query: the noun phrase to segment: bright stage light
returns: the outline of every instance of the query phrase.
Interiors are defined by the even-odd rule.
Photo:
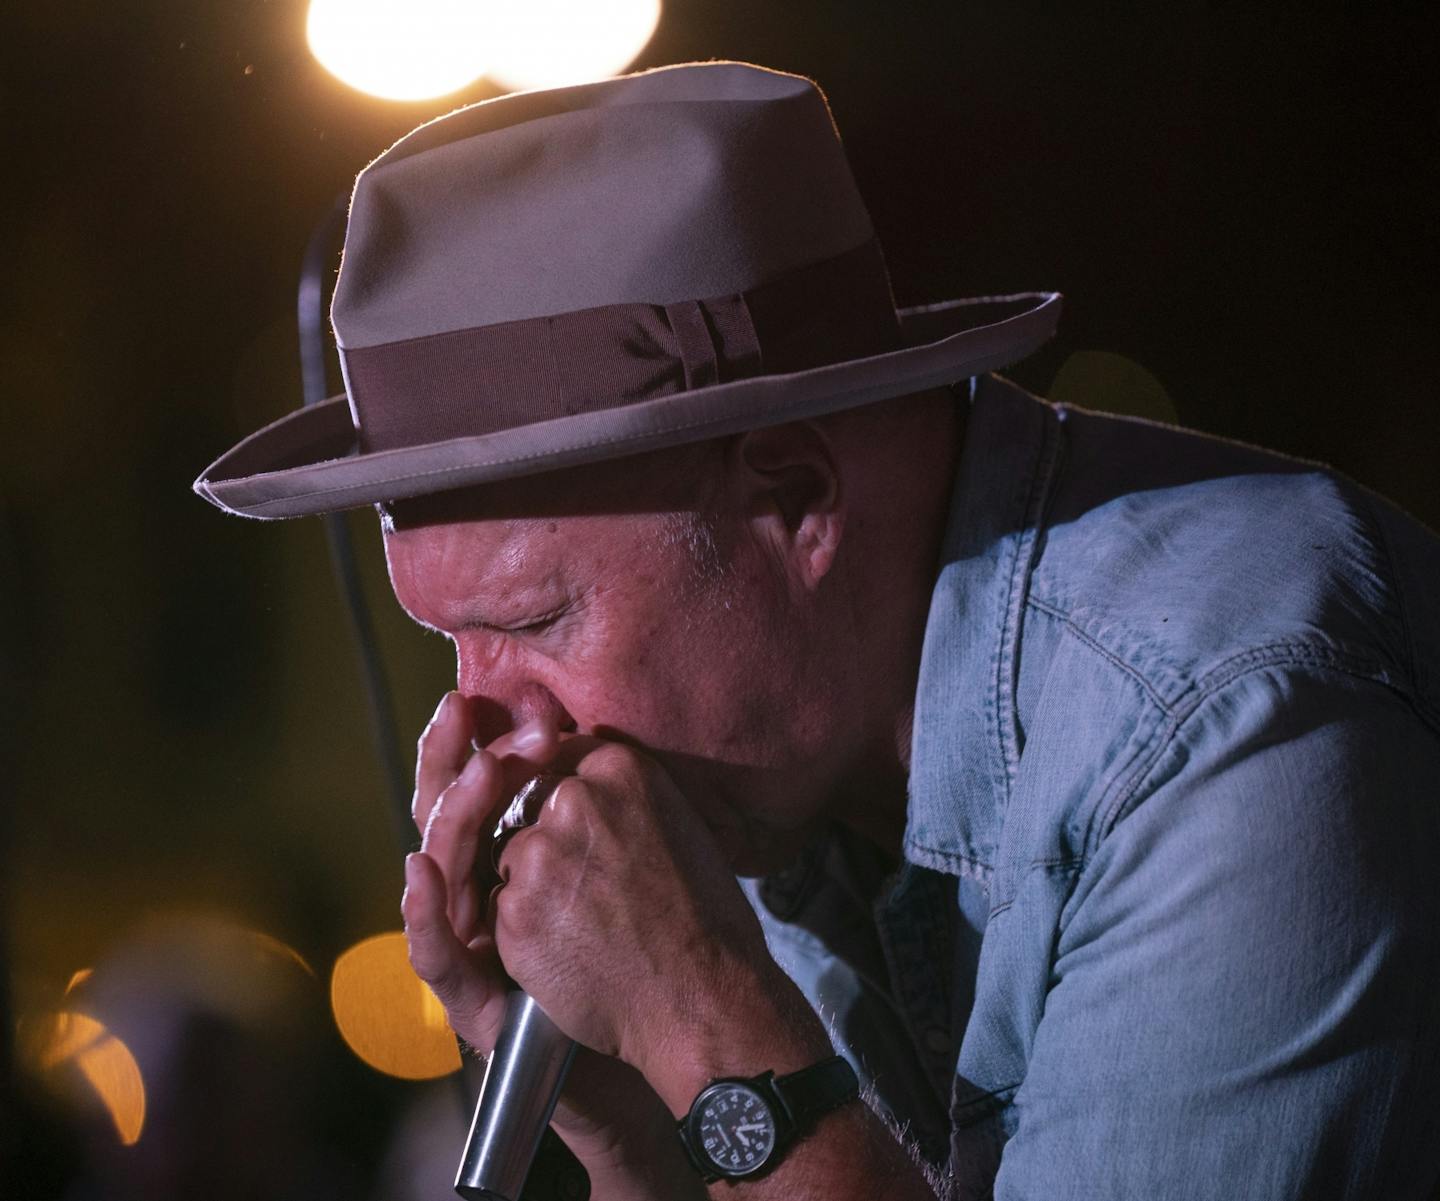
[[[509,90],[562,86],[621,73],[645,47],[658,25],[661,0],[311,0],[306,31],[312,52],[327,69],[352,87],[383,98],[410,100],[434,98],[460,89],[484,75]]]
[[[421,100],[448,94],[476,80],[485,71],[491,6],[481,0],[311,0],[307,21],[307,37],[312,52],[327,69],[350,86],[379,97],[401,100]]]
[[[655,32],[661,11],[660,0],[496,0],[490,5],[493,22],[486,74],[499,85],[512,90],[564,86],[619,74],[639,55]]]

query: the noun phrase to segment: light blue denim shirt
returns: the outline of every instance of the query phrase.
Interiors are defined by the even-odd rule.
[[[1326,469],[1180,430],[1044,404],[997,378],[977,380],[919,676],[903,866],[890,874],[874,850],[836,828],[789,870],[750,887],[775,955],[806,992],[886,1110],[947,1180],[953,1196],[1056,1201],[1069,1198],[1427,1198],[1440,1180],[1440,544],[1420,525]]]

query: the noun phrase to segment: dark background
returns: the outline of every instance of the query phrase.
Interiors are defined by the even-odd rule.
[[[55,1008],[73,971],[105,962],[157,916],[196,912],[265,932],[297,949],[317,972],[302,1041],[317,1063],[293,1123],[308,1160],[248,1195],[367,1195],[397,1116],[420,1087],[388,1081],[350,1059],[324,1019],[327,965],[356,938],[398,926],[399,856],[369,741],[363,700],[318,521],[261,524],[228,519],[189,493],[191,478],[239,437],[300,403],[294,287],[309,232],[368,159],[417,122],[493,92],[484,85],[423,105],[370,100],[335,81],[308,54],[300,0],[58,2],[10,5],[0,67],[6,153],[0,284],[0,683],[8,802],[1,850],[7,1062],[16,1019]],[[1433,6],[1330,3],[861,3],[855,0],[671,0],[639,65],[729,56],[812,75],[825,86],[904,303],[1033,288],[1061,288],[1068,302],[1058,341],[1010,374],[1040,392],[1075,351],[1125,355],[1161,382],[1183,424],[1330,463],[1434,524],[1440,523],[1433,353],[1437,321],[1437,35]],[[23,1196],[51,1196],[99,1174],[111,1183],[90,1195],[128,1196],[139,1148],[113,1157],[33,1073],[16,1071],[7,1155]],[[447,647],[408,628],[386,600],[371,517],[356,520],[407,747],[449,679]],[[260,1127],[241,1131],[262,1158],[273,1148]],[[167,1136],[159,1115],[139,1145]]]

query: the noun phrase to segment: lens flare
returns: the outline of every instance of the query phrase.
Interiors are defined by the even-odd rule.
[[[379,1072],[406,1079],[428,1079],[449,1074],[460,1067],[458,1048],[442,1007],[409,965],[403,933],[393,932],[373,936],[348,949],[337,959],[331,978],[331,1002],[336,1023],[346,1043],[357,1056]]]

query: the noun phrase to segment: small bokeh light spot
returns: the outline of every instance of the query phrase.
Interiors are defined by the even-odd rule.
[[[53,1015],[47,1035],[38,1050],[38,1066],[42,1071],[55,1073],[71,1062],[75,1065],[103,1104],[123,1145],[133,1145],[140,1137],[145,1120],[146,1102],[143,1080],[138,1064],[128,1047],[99,1021],[79,1013],[61,1012]]]
[[[1050,400],[1096,411],[1143,418],[1170,424],[1178,424],[1177,408],[1161,382],[1142,365],[1120,354],[1104,351],[1078,351],[1071,354],[1061,366],[1047,394]]]
[[[403,933],[393,932],[373,936],[348,949],[337,960],[331,978],[331,1002],[337,1026],[350,1049],[368,1065],[386,1074],[407,1079],[428,1079],[449,1074],[460,1067],[459,1051],[441,1005],[409,966]]]

